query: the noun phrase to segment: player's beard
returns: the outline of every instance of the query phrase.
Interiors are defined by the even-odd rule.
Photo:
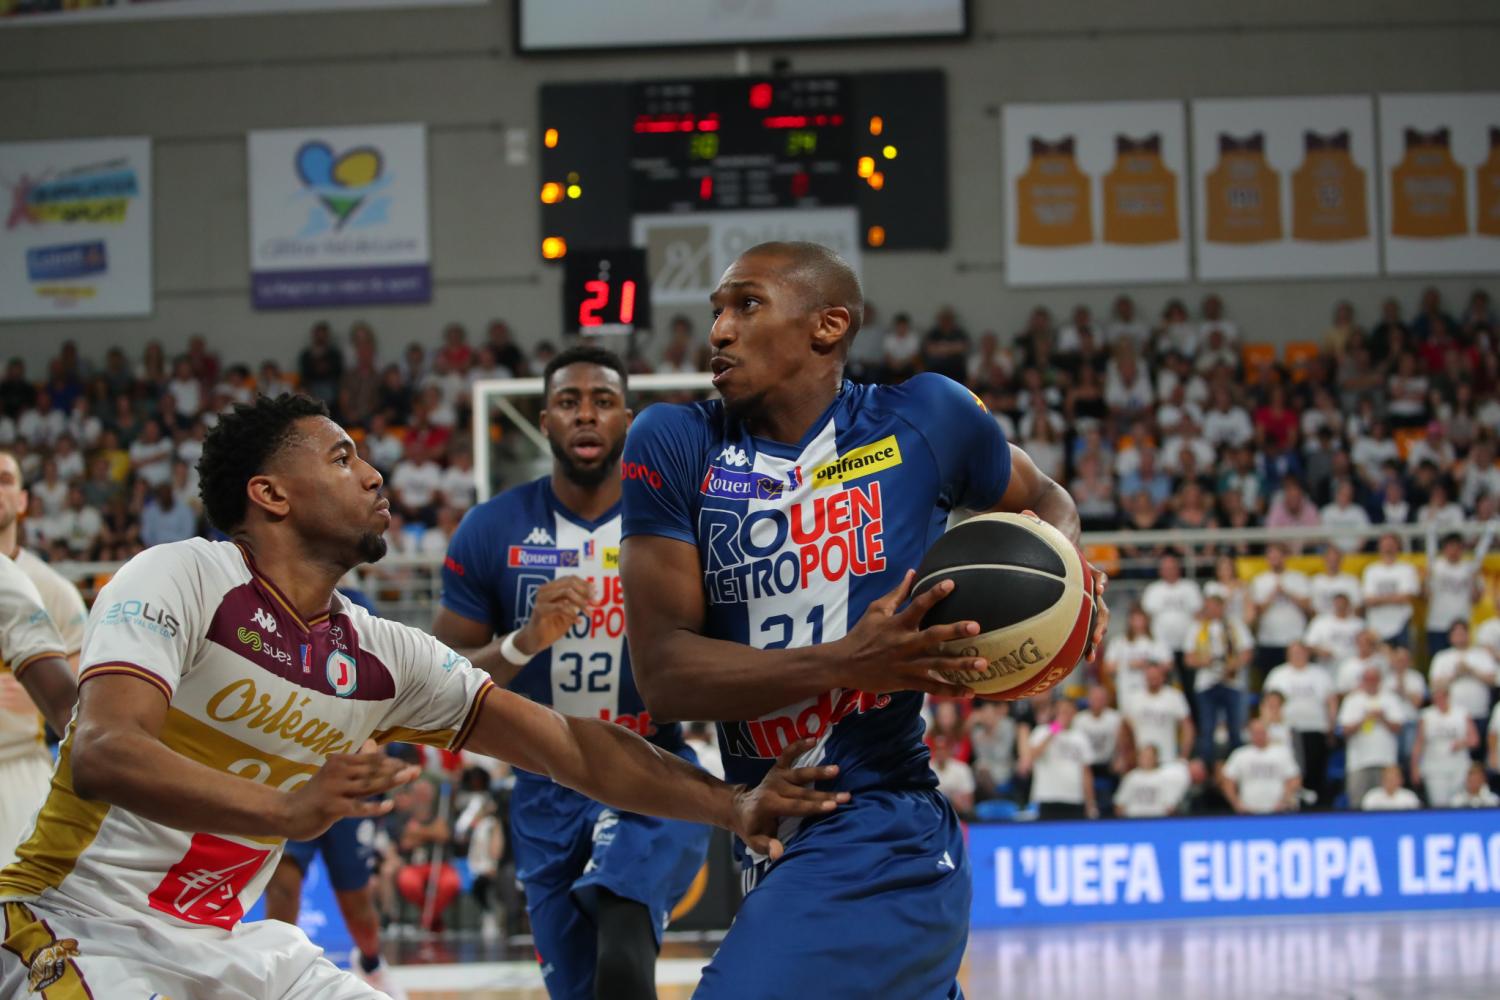
[[[357,549],[360,564],[377,562],[387,554],[388,544],[383,535],[373,532],[366,532],[359,537],[357,544]]]
[[[612,475],[618,475],[618,465],[623,453],[624,441],[622,436],[596,466],[587,467],[578,465],[564,447],[556,441],[549,438],[551,451],[565,478],[580,487],[587,489],[596,488]]]

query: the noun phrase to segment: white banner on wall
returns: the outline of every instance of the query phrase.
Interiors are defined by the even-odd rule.
[[[1379,95],[1384,204],[1384,240],[1387,271],[1391,274],[1500,272],[1500,92],[1477,94],[1415,94]]]
[[[431,301],[431,284],[425,126],[416,124],[250,132],[248,139],[252,301],[256,309],[423,302]]]
[[[1061,284],[1184,281],[1188,276],[1185,137],[1183,107],[1179,101],[1072,104],[1013,104],[1003,107],[1002,128],[1007,282],[1016,286]]]
[[[1372,275],[1379,271],[1375,205],[1376,167],[1372,99],[1360,96],[1199,101],[1192,101],[1195,222],[1197,273],[1199,279]]]
[[[393,7],[473,5],[485,4],[490,0],[82,0],[30,0],[22,5],[0,1],[0,28],[97,23],[108,21],[255,15],[277,13],[299,13]]]
[[[0,319],[26,319],[149,315],[153,309],[152,266],[151,142],[142,137],[0,144],[0,186],[4,187],[5,222],[0,231]]]
[[[772,241],[808,241],[823,244],[840,254],[858,274],[861,262],[857,211],[853,207],[811,209],[640,215],[633,218],[632,239],[635,246],[646,248],[653,304],[705,304],[724,271],[740,253],[760,243]]]

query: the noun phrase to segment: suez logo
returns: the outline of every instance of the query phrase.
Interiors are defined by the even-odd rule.
[[[741,512],[705,507],[699,513],[699,536],[705,547],[705,587],[712,603],[727,604],[797,592],[819,582],[836,582],[846,575],[859,576],[882,572],[886,567],[883,533],[883,503],[879,480],[792,504],[786,509],[766,509]]]
[[[142,627],[169,638],[176,638],[180,629],[180,622],[178,618],[159,606],[154,606],[148,601],[129,599],[111,604],[100,619],[100,625],[133,625]]]
[[[841,455],[834,461],[815,469],[811,475],[815,489],[829,488],[847,482],[865,477],[886,469],[901,465],[903,460],[896,435],[889,436]]]
[[[242,626],[237,629],[236,634],[238,641],[247,646],[254,652],[262,653],[277,662],[290,667],[294,661],[290,653],[266,640],[255,630]]]

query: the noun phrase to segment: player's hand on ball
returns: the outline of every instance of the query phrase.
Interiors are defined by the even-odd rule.
[[[958,672],[981,671],[988,665],[983,658],[942,653],[939,648],[942,642],[978,635],[980,625],[972,620],[921,628],[921,622],[927,611],[952,592],[954,584],[946,579],[919,595],[902,611],[901,606],[910,594],[917,574],[909,570],[896,588],[870,605],[848,635],[832,644],[848,665],[850,677],[844,686],[876,694],[912,690],[941,696],[964,697],[971,693],[968,688],[943,681],[936,673],[939,669]]]
[[[306,840],[320,835],[338,820],[350,816],[362,817],[383,815],[394,807],[391,801],[366,801],[371,797],[408,783],[419,776],[420,768],[384,754],[373,741],[367,740],[358,753],[331,755],[311,779],[286,795],[280,833],[291,840]]]
[[[815,782],[830,780],[838,774],[838,766],[794,767],[796,759],[813,748],[817,741],[809,737],[790,744],[777,759],[776,763],[759,785],[753,788],[740,786],[735,795],[733,830],[751,850],[774,860],[781,857],[785,847],[775,836],[781,818],[827,814],[851,799],[848,792],[824,792],[812,787]]]
[[[583,578],[572,575],[555,579],[538,588],[528,623],[516,634],[515,645],[525,654],[534,655],[549,647],[564,636],[575,624],[580,614],[585,613],[591,601],[590,584]]]
[[[1089,564],[1094,576],[1094,586],[1095,614],[1094,629],[1085,650],[1084,657],[1087,662],[1096,662],[1100,654],[1106,636],[1110,615],[1109,609],[1103,595],[1108,583],[1108,575],[1096,566]]]

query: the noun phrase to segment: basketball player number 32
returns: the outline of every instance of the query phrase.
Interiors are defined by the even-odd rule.
[[[611,676],[613,668],[611,653],[602,651],[590,654],[588,660],[590,667],[586,675],[587,691],[594,693],[607,693],[613,689]],[[584,669],[584,655],[574,652],[565,652],[560,654],[559,659],[568,671],[568,675],[559,684],[559,689],[564,692],[575,693],[584,689],[585,678]]]
[[[793,639],[794,622],[791,616],[779,613],[764,620],[759,630],[764,635],[780,629],[780,635],[762,646],[763,649],[779,649],[789,647]],[[817,604],[808,611],[807,622],[812,631],[810,645],[816,645],[822,642],[824,607]]]

